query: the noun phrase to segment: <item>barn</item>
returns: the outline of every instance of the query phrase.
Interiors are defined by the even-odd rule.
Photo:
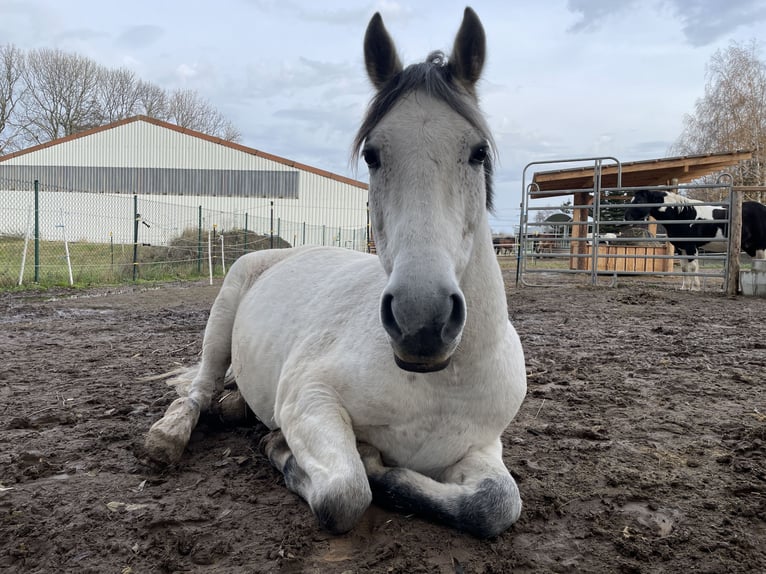
[[[0,157],[0,235],[29,235],[33,209],[38,214],[40,239],[55,239],[65,233],[73,241],[133,243],[135,222],[140,218],[140,243],[163,246],[189,229],[246,230],[261,234],[275,234],[291,245],[312,244],[336,245],[364,251],[367,244],[367,184],[346,177],[145,116],[136,116]],[[39,205],[35,209],[32,191],[35,181],[39,182]]]

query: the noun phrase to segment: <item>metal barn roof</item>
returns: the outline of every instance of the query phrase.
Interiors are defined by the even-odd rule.
[[[243,176],[251,187],[278,190],[281,196],[289,197],[295,185],[296,170],[363,190],[368,188],[366,183],[252,148],[146,116],[136,116],[48,142],[0,157],[0,170],[7,179],[46,179],[50,184],[55,177],[61,187],[74,187],[83,191],[106,191],[124,185],[126,176],[143,187],[161,190],[164,182],[173,176],[173,185],[178,186],[180,170],[186,170],[189,181],[202,182],[206,179],[212,179],[219,183],[226,181],[228,186],[242,185]],[[66,184],[66,179],[78,182],[76,186]]]

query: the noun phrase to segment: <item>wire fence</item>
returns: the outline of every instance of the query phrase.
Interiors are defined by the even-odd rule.
[[[206,205],[197,197],[97,193],[46,187],[44,182],[0,179],[0,288],[37,284],[44,286],[74,284],[103,284],[142,280],[191,279],[222,274],[242,254],[255,250],[305,245],[331,245],[367,252],[369,243],[366,209],[357,209],[351,218],[346,212],[342,218],[355,224],[342,226],[326,222],[338,221],[332,207],[316,205],[304,220],[296,220],[295,214],[306,214],[306,208],[295,210],[294,199],[252,198],[229,203],[233,209],[227,209],[226,199],[218,198]]]

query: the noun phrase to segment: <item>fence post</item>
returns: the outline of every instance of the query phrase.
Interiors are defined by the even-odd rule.
[[[198,208],[198,235],[197,258],[197,271],[200,275],[202,270],[203,246],[203,238],[202,236],[203,232],[202,227],[202,208],[201,204]]]
[[[370,216],[369,201],[366,204],[366,252],[369,253],[371,252],[371,231]]]
[[[248,214],[249,213],[245,212],[244,221],[244,236],[243,249],[243,253],[247,254],[248,244]]]
[[[270,203],[270,249],[274,249],[274,203],[272,200]]]
[[[40,237],[39,214],[39,180],[35,179],[34,182],[34,282],[39,284],[40,258]]]
[[[137,194],[133,194],[134,227],[133,242],[133,267],[132,278],[135,282],[137,278],[137,269],[138,263],[137,259],[138,253],[138,235],[139,219]]]
[[[737,295],[739,286],[742,221],[742,206],[743,200],[740,192],[732,187],[730,191],[729,230],[729,250],[726,291],[727,295],[733,296]]]

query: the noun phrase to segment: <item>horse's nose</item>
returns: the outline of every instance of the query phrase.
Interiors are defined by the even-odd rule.
[[[397,365],[406,370],[424,372],[440,370],[448,365],[451,356],[458,344],[466,319],[466,309],[464,295],[457,289],[439,289],[432,293],[412,293],[408,286],[389,285],[383,294],[381,301],[381,321],[391,340]]]

